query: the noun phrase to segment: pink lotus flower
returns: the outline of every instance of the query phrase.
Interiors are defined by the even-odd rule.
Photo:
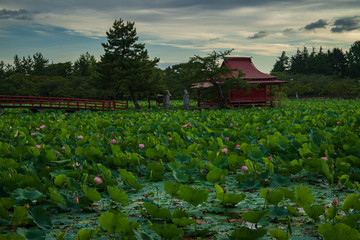
[[[62,150],[65,150],[65,146],[64,147],[63,145]]]
[[[99,135],[96,135],[96,138],[99,138]]]
[[[35,147],[38,149],[42,148],[41,147],[41,145],[36,145]]]
[[[80,163],[76,162],[72,165],[75,167],[80,166]]]
[[[188,125],[182,125],[182,128],[184,128]]]
[[[139,144],[139,146],[141,149],[145,147],[145,145],[143,144]]]
[[[40,129],[41,128],[37,128],[35,129],[39,131]]]
[[[227,148],[223,148],[222,151],[223,153],[227,153],[228,151],[228,149]]]
[[[56,151],[56,156],[58,156],[60,154],[59,151]]]
[[[167,140],[172,141],[172,138],[171,137]]]
[[[226,137],[225,140],[228,141],[229,141],[229,137]]]
[[[335,207],[336,207],[340,204],[339,203],[337,199],[333,199],[332,202],[332,204],[331,205]]]
[[[77,204],[79,203],[79,196],[76,196],[73,201],[76,205]]]
[[[186,124],[190,127],[192,127],[192,124],[189,122]]]
[[[247,171],[248,169],[248,167],[244,165],[244,166],[241,167],[242,170]]]
[[[233,125],[233,123],[230,123],[230,127],[234,126]]]
[[[240,149],[241,147],[238,143],[236,146],[236,149]]]
[[[35,136],[37,134],[33,132],[32,131],[31,136]]]
[[[339,123],[341,122],[337,122],[337,125],[341,124]]]
[[[83,137],[84,136],[80,135],[76,137],[79,139],[82,139]]]
[[[260,127],[256,127],[257,131],[259,128]]]
[[[273,157],[272,156],[268,156],[268,159],[271,160],[272,160]]]
[[[45,128],[46,126],[45,125],[41,125],[40,128],[41,129]]]
[[[321,159],[325,160],[327,163],[328,159],[327,157],[326,157],[321,157]]]
[[[112,139],[111,138],[110,143],[114,144],[112,143],[116,143],[116,139]]]
[[[94,179],[95,183],[100,184],[104,181],[99,177],[95,177]]]

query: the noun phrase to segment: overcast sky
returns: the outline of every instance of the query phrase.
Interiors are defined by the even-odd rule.
[[[360,0],[224,0],[220,1],[210,0],[184,0],[180,1],[170,0],[27,0],[1,0],[0,7],[0,60],[12,64],[14,55],[26,56],[41,52],[44,57],[54,62],[74,61],[87,51],[98,59],[104,52],[101,43],[106,42],[106,34],[116,18],[134,22],[141,43],[145,43],[151,58],[159,57],[161,67],[187,61],[194,55],[206,56],[214,50],[219,51],[234,49],[232,56],[252,56],[254,64],[263,72],[269,72],[282,51],[286,51],[289,57],[299,48],[308,47],[311,52],[312,46],[318,50],[321,45],[325,50],[337,47],[346,51],[355,41],[360,40]]]

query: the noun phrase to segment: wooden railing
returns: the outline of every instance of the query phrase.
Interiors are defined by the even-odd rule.
[[[245,97],[237,99],[227,100],[227,104],[232,107],[249,106],[253,105],[256,106],[264,106],[273,107],[280,104],[279,99],[280,98],[274,97],[265,97],[267,98],[261,97],[253,97],[249,96],[251,97]],[[198,108],[215,108],[219,107],[219,101],[198,100]]]
[[[128,109],[128,101],[106,100],[81,99],[75,98],[67,98],[45,97],[23,96],[14,96],[0,95],[0,108],[25,108],[37,110],[42,109],[54,109],[77,110],[89,110],[93,111],[110,110],[123,110]]]

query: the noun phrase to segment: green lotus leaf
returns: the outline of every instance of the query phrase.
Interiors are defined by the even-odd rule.
[[[360,235],[359,231],[353,228],[352,228],[345,224],[341,223],[339,223],[334,226],[333,225],[329,223],[325,223],[325,224],[320,225],[318,229],[318,232],[323,235],[324,239],[325,240],[340,240],[344,239],[349,240],[355,240],[360,239]]]
[[[88,240],[92,239],[95,233],[95,230],[93,229],[82,229],[80,230],[79,230],[75,238],[75,240]]]
[[[169,219],[171,218],[171,214],[170,210],[165,208],[161,208],[150,202],[145,202],[144,205],[145,208],[148,212],[153,218]]]
[[[111,199],[117,202],[123,204],[121,205],[127,206],[129,201],[128,199],[128,195],[123,191],[116,187],[114,187],[108,186],[107,189],[110,194]]]
[[[84,185],[83,188],[83,192],[84,190],[85,195],[89,200],[93,202],[97,202],[101,200],[101,194],[94,188],[89,188]]]

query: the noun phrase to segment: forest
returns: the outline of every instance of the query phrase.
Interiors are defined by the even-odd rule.
[[[170,90],[173,99],[181,99],[185,88],[190,90],[192,83],[199,81],[199,69],[204,68],[203,64],[191,60],[170,66],[165,69],[160,69],[157,65],[160,59],[150,59],[144,44],[138,42],[134,23],[121,20],[115,21],[113,27],[107,34],[108,42],[102,44],[105,53],[98,60],[88,52],[81,55],[73,62],[67,62],[53,63],[39,52],[27,57],[14,56],[12,64],[7,64],[0,60],[0,95],[40,96],[49,97],[73,97],[78,98],[132,100],[136,106],[137,99],[150,99],[159,93],[163,93],[166,89]],[[312,48],[311,53],[308,48],[298,49],[295,55],[289,57],[284,50],[274,64],[271,74],[276,76],[281,80],[289,81],[282,90],[288,98],[299,97],[333,97],[350,98],[359,97],[360,89],[360,41],[355,41],[347,51],[337,48],[325,51],[321,46],[319,50]],[[120,44],[116,40],[125,43],[124,48],[120,50],[116,50]],[[190,91],[190,96],[195,94]]]

